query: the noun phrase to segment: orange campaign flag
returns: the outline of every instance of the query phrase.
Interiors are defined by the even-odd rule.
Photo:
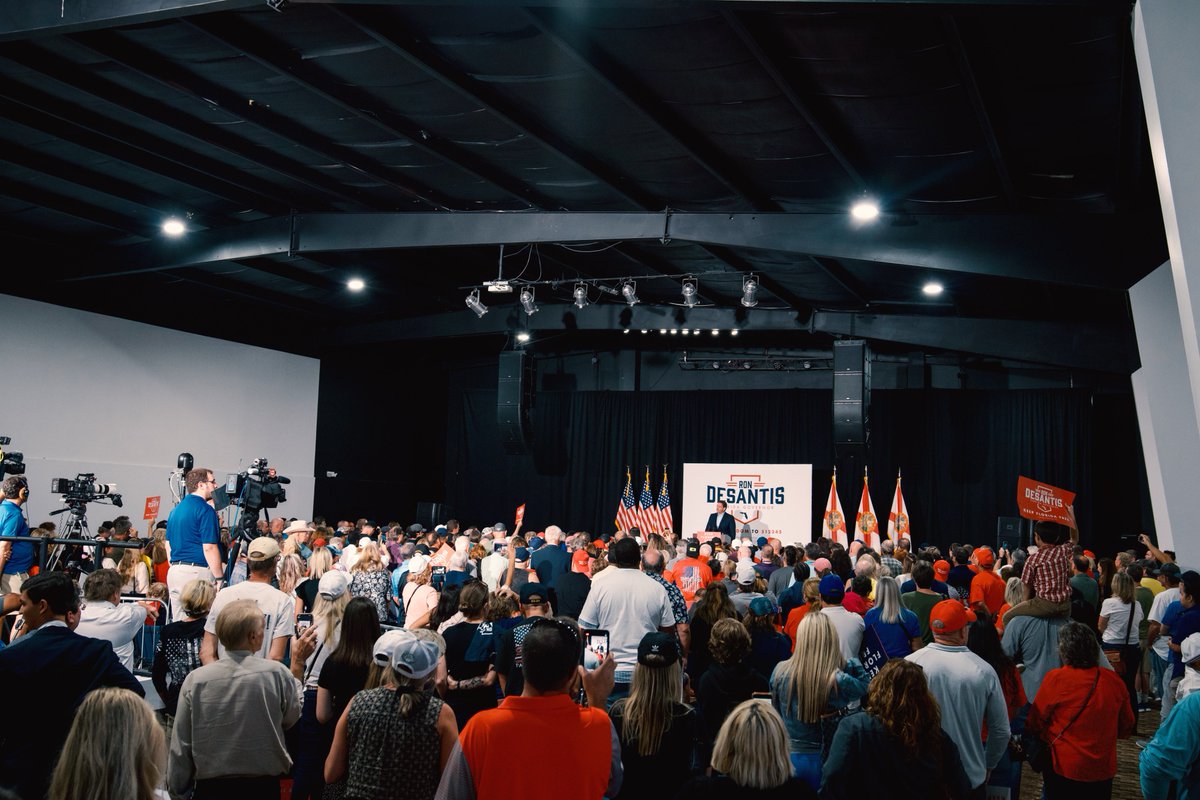
[[[898,470],[895,493],[889,515],[887,538],[893,541],[910,536],[909,519],[901,490],[901,480],[900,471]]]
[[[1066,490],[1019,475],[1017,491],[1017,503],[1020,515],[1028,519],[1053,521],[1074,528],[1076,524],[1073,515],[1072,508],[1076,494]]]
[[[862,496],[856,517],[856,535],[861,537],[868,548],[876,548],[878,536],[878,523],[874,508],[870,498],[867,474],[864,468],[864,482]]]
[[[836,478],[836,466],[833,472],[830,493],[823,519],[824,534],[834,541],[846,547],[849,543],[846,528],[844,512],[837,493]]]

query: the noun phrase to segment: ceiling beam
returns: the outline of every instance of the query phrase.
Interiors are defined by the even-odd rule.
[[[1137,263],[1138,232],[1107,215],[1046,216],[1011,214],[895,216],[886,214],[870,226],[857,226],[844,214],[767,214],[591,212],[473,212],[451,213],[303,213],[199,233],[166,246],[160,242],[132,246],[95,259],[82,279],[146,272],[257,255],[391,249],[565,242],[678,240],[732,248],[754,248],[830,258],[879,262],[893,267],[982,275],[1039,282],[1124,290],[1153,267]]]
[[[101,2],[37,2],[31,0],[0,3],[0,41],[23,39],[117,26],[139,24],[219,11],[233,11],[264,6],[264,0],[105,0]]]
[[[781,207],[766,193],[746,179],[729,157],[709,142],[681,117],[668,111],[665,103],[646,89],[641,80],[608,55],[582,27],[551,10],[525,8],[524,13],[547,39],[574,58],[582,65],[589,75],[631,108],[646,118],[668,139],[714,179],[757,210],[778,211]]]
[[[0,178],[0,195],[80,220],[122,232],[149,239],[159,234],[159,226],[152,223],[140,221],[127,215],[43,188],[5,178]]]
[[[95,52],[137,73],[143,77],[161,84],[177,95],[182,95],[217,108],[230,115],[290,143],[338,163],[367,180],[387,186],[404,196],[434,209],[449,210],[454,204],[453,200],[377,161],[360,155],[351,148],[336,144],[273,111],[263,103],[248,103],[246,98],[181,67],[156,53],[110,31],[79,34],[75,39]]]
[[[291,52],[291,48],[260,29],[251,29],[238,19],[204,17],[193,19],[185,23],[274,73],[287,78],[300,87],[362,122],[379,130],[391,137],[405,139],[416,149],[443,161],[478,180],[496,187],[526,205],[544,209],[565,209],[560,203],[452,141],[433,134],[419,124],[386,106],[381,99],[332,77],[323,69]]]

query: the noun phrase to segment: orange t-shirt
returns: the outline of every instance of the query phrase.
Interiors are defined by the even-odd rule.
[[[713,580],[712,572],[707,563],[697,558],[683,558],[676,563],[672,571],[674,576],[672,581],[680,590],[689,607],[694,601],[697,591],[708,586]]]
[[[565,694],[537,697],[513,696],[505,698],[497,708],[480,712],[471,718],[461,733],[460,745],[469,767],[476,800],[560,800],[564,798],[599,798],[604,796],[610,780],[613,737],[612,723],[604,710],[578,706]],[[543,769],[517,768],[514,759],[522,743],[554,742],[553,779]]]
[[[796,634],[799,624],[811,607],[806,603],[791,610],[785,623],[783,631],[787,634],[791,641],[793,652],[795,647]]]
[[[970,606],[975,607],[979,604],[985,605],[989,613],[996,613],[1004,603],[1006,582],[992,571],[980,569],[971,583],[970,596]]]

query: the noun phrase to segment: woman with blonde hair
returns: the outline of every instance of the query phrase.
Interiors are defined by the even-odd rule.
[[[153,685],[163,701],[166,714],[174,715],[181,686],[187,675],[201,666],[200,653],[206,620],[216,595],[215,587],[207,580],[198,579],[187,582],[180,594],[180,604],[182,619],[171,622],[161,629],[156,647],[152,672]]]
[[[319,581],[324,575],[333,568],[333,553],[327,546],[313,548],[307,563],[307,578],[298,582],[292,592],[296,598],[296,614],[312,612],[318,593]]]
[[[166,765],[167,752],[165,735],[148,704],[127,688],[98,688],[86,695],[78,709],[51,781],[48,800],[156,800]]]
[[[1122,677],[1129,692],[1130,704],[1136,721],[1138,710],[1138,702],[1135,684],[1136,675],[1140,667],[1142,653],[1139,642],[1139,627],[1144,617],[1143,606],[1135,600],[1136,587],[1132,578],[1125,572],[1116,572],[1112,580],[1112,594],[1101,603],[1098,625],[1103,649],[1115,672]]]
[[[816,791],[820,784],[822,763],[840,718],[856,710],[857,702],[867,691],[869,678],[857,660],[846,661],[842,654],[838,634],[827,614],[807,614],[797,629],[796,647],[790,659],[779,664],[772,675],[770,685],[772,704],[783,719],[789,735],[790,756],[796,775]]]
[[[1008,610],[1024,600],[1025,583],[1018,577],[1010,577],[1005,583],[1004,602],[996,615],[995,622],[995,626],[998,632],[1002,633],[1004,629],[1003,617]]]
[[[419,552],[410,558],[407,582],[401,593],[401,607],[405,628],[421,628],[428,627],[432,615],[438,604],[438,591],[431,585],[432,569],[430,557]]]
[[[941,728],[941,712],[937,701],[930,691],[922,667],[903,658],[888,661],[872,681],[863,704],[866,713],[853,715],[841,721],[824,766],[820,791],[822,800],[848,800],[866,797],[895,798],[902,800],[923,800],[927,798],[968,798],[972,792],[955,743]]]
[[[663,797],[672,793],[688,778],[699,731],[697,712],[682,702],[683,677],[682,658],[675,635],[659,632],[645,634],[639,645],[629,695],[613,704],[609,714],[620,741],[624,776],[617,798]]]
[[[154,576],[154,582],[166,583],[166,577],[170,567],[168,549],[165,539],[165,529],[159,528],[154,531],[150,550],[150,554]]]
[[[711,775],[690,779],[675,796],[685,800],[724,800],[750,798],[765,800],[815,800],[816,792],[805,782],[793,776],[788,756],[787,730],[778,714],[767,701],[751,699],[741,703],[729,714],[718,733],[711,760]]]
[[[141,549],[131,547],[123,549],[120,560],[116,568],[122,579],[121,594],[130,594],[145,595],[150,585],[150,572],[143,558]]]
[[[281,556],[277,568],[277,579],[279,590],[289,595],[293,595],[296,588],[305,578],[305,570],[303,560],[296,552]]]

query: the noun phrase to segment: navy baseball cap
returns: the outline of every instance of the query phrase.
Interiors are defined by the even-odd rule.
[[[819,585],[819,592],[822,596],[826,596],[841,599],[845,594],[844,584],[839,576],[831,574],[822,578]]]

